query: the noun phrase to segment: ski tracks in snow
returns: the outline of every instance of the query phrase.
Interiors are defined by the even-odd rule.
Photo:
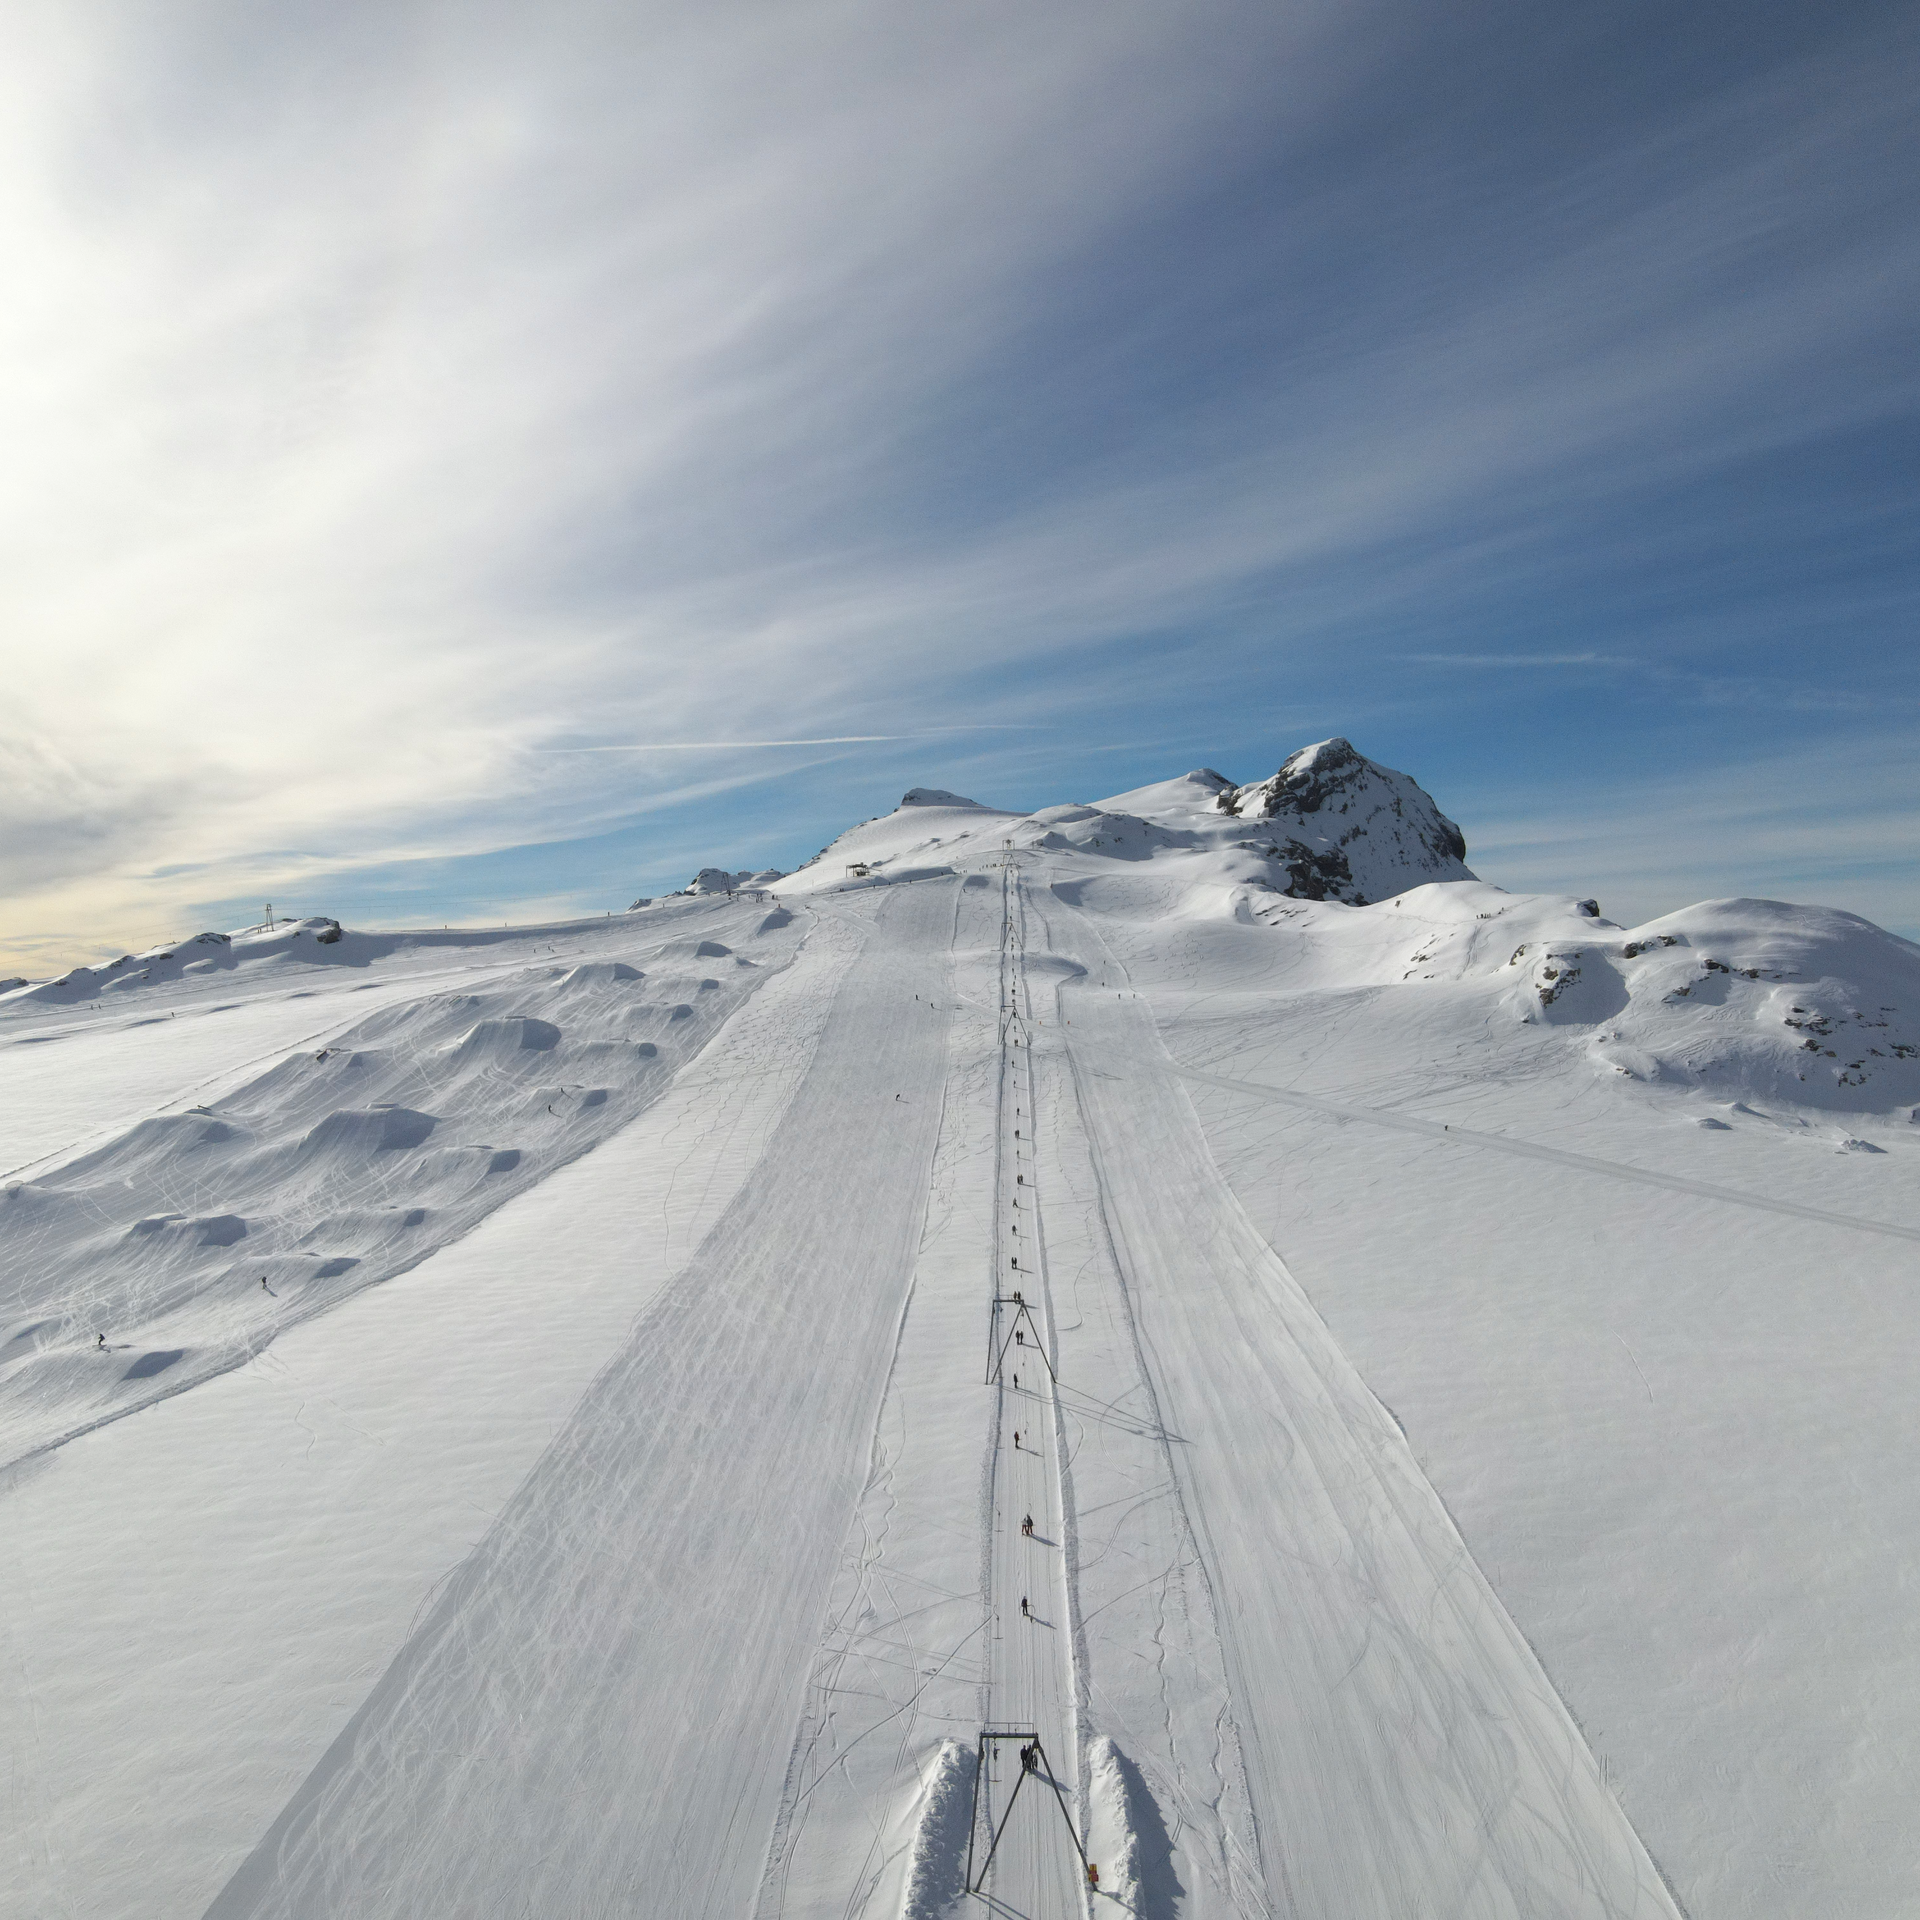
[[[1213,1163],[1142,1001],[1122,988],[1091,985],[1063,992],[1064,1028],[1107,1216],[1156,1402],[1181,1441],[1169,1451],[1209,1574],[1270,1909],[1325,1920],[1338,1916],[1674,1915],[1672,1900],[1612,1796],[1573,1721],[1483,1578],[1390,1418],[1361,1382],[1277,1257],[1248,1223]],[[1104,978],[1124,978],[1084,922],[1079,933]]]
[[[978,979],[962,982],[956,957],[981,937],[985,908],[957,888],[949,959],[908,1004],[912,1019],[941,1022],[950,1052],[939,1088],[895,1089],[894,1103],[933,1101],[939,1112],[925,1216],[872,1434],[869,1472],[844,1540],[754,1911],[758,1915],[891,1915],[898,1909],[923,1750],[943,1737],[969,1741],[978,1715],[986,1624],[981,1609],[976,1529],[953,1510],[954,1488],[978,1479],[978,1393],[946,1363],[976,1277],[966,1255],[984,1232],[990,1147],[978,1124],[990,1084],[989,1034]]]
[[[513,1910],[881,1920],[931,1898],[961,1761],[982,1725],[1037,1732],[1072,1814],[1068,1833],[1049,1783],[1029,1779],[996,1855],[989,1895],[1000,1910],[1059,1920],[1094,1914],[1487,1920],[1673,1920],[1674,1906],[1559,1698],[1482,1577],[1400,1436],[1219,1176],[1148,1013],[1082,917],[983,877],[886,891],[822,910],[871,927],[806,1076],[754,1179],[652,1309],[209,1916],[436,1916]],[[1114,1855],[1090,1903],[1075,1849],[1090,1829]],[[1015,1285],[1059,1371],[1013,1336]],[[1010,1744],[986,1784],[990,1818],[1020,1778]],[[990,1394],[977,1369],[984,1325],[1007,1337]]]
[[[1079,1071],[1065,1040],[1088,968],[1057,937],[1043,897],[1032,909],[1057,990],[1034,1048],[1043,1115],[1040,1152],[1054,1313],[1060,1323],[1061,1417],[1071,1447],[1072,1567],[1080,1626],[1084,1732],[1089,1748],[1110,1742],[1114,1774],[1133,1776],[1131,1845],[1141,1869],[1131,1889],[1132,1911],[1157,1919],[1269,1913],[1210,1578],[1173,1456],[1191,1443],[1166,1416],[1137,1323]],[[1088,1807],[1095,1832],[1107,1823]]]
[[[950,936],[951,894],[905,888],[882,903],[872,936],[840,992],[811,1067],[752,1182],[650,1312],[338,1739],[210,1910],[211,1915],[447,1916],[499,1911],[504,1888],[519,1911],[735,1916],[751,1907],[786,1773],[787,1744],[769,1735],[792,1720],[850,1510],[857,1498],[924,1204],[945,1049],[945,1013],[910,997],[908,981],[937,981]]]
[[[1291,1105],[1343,1123],[1360,1122],[1465,1147],[1507,1153],[1621,1181],[1646,1185],[1711,1201],[1770,1212],[1825,1225],[1920,1242],[1920,1229],[1807,1206],[1780,1198],[1743,1191],[1503,1135],[1421,1119],[1382,1108],[1346,1106],[1294,1089],[1218,1075],[1178,1064],[1163,1049],[1162,1072],[1246,1097]]]

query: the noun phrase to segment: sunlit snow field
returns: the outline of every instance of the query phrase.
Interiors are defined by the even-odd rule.
[[[1920,1364],[1907,1296],[1920,1252],[1920,950],[1849,916],[1764,902],[1713,902],[1631,930],[1577,899],[1507,895],[1470,877],[1449,824],[1407,778],[1334,753],[1239,791],[1211,774],[1028,816],[922,791],[764,893],[680,895],[612,919],[462,936],[265,931],[0,998],[0,1416],[6,1859],[0,1914],[21,1915],[907,1914],[1892,1916],[1912,1909],[1908,1787],[1920,1756],[1920,1632],[1906,1603],[1920,1527]],[[977,1737],[995,1727],[1040,1744],[1026,1779],[1009,1742],[976,1781]],[[963,1892],[1005,1815],[983,1907]]]

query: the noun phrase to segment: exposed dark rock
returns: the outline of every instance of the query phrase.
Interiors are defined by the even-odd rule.
[[[1239,787],[1222,787],[1212,803],[1220,812],[1249,821],[1288,823],[1295,831],[1275,837],[1272,855],[1290,874],[1289,891],[1302,898],[1335,899],[1357,905],[1389,897],[1424,882],[1473,879],[1464,864],[1465,842],[1460,830],[1410,777],[1366,759],[1345,738],[1335,738],[1295,752],[1270,779]]]

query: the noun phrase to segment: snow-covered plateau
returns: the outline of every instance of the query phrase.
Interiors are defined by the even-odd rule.
[[[1624,928],[1588,899],[1509,894],[1474,877],[1460,831],[1413,781],[1332,740],[1244,786],[1206,769],[1109,799],[1017,813],[922,788],[788,875],[720,867],[621,916],[486,932],[360,933],[324,919],[215,934],[0,992],[0,1915],[391,1920],[519,1915],[911,1920],[963,1914],[1370,1920],[1911,1915],[1920,1901],[1911,1809],[1920,1763],[1920,948],[1848,913],[1725,899]]]

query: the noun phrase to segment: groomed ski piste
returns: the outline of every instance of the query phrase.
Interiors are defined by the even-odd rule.
[[[1109,800],[1017,814],[924,789],[787,877],[707,872],[690,892],[598,920],[479,933],[362,934],[319,920],[208,937],[0,996],[0,1593],[6,1916],[1184,1916],[1892,1916],[1913,1910],[1910,1790],[1920,1752],[1920,1361],[1912,1299],[1920,1242],[1920,949],[1847,914],[1764,901],[1716,901],[1626,929],[1588,900],[1507,894],[1472,877],[1458,833],[1413,782],[1328,741],[1248,787],[1204,771]]]

